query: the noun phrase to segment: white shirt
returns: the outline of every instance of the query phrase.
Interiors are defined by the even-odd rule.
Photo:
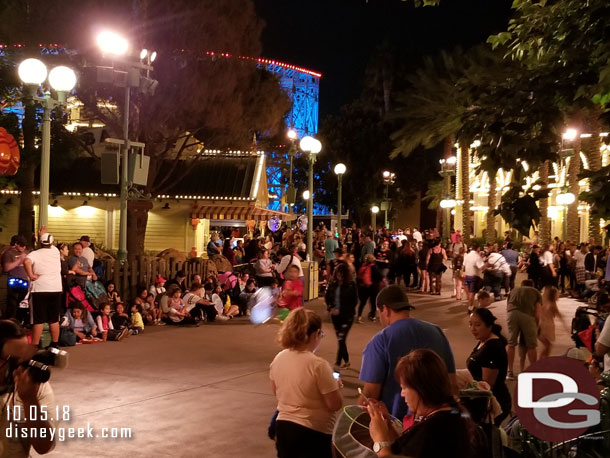
[[[414,231],[412,235],[414,239],[418,242],[422,242],[423,240],[421,233],[418,231]]]
[[[465,276],[480,276],[480,270],[483,266],[484,262],[478,251],[473,250],[464,256],[464,260]]]
[[[299,270],[298,277],[303,277],[304,275],[301,265],[300,259],[296,256],[290,254],[283,256],[276,270],[278,273],[283,274],[288,267],[291,260],[291,256],[292,256],[292,260],[291,264],[297,266]]]
[[[575,261],[575,267],[580,267],[584,269],[585,267],[585,254],[583,254],[580,250],[576,250],[573,256],[573,258]]]
[[[43,248],[30,252],[25,259],[30,259],[32,263],[32,272],[40,277],[32,283],[32,288],[31,292],[35,293],[40,292],[62,292],[61,259],[59,251],[54,245],[48,248]]]
[[[89,265],[93,268],[94,258],[95,260],[95,255],[92,249],[88,246],[89,247],[84,247],[82,251],[82,255],[88,261]]]
[[[605,346],[610,347],[610,319],[605,321],[605,322],[602,330],[597,341]],[[610,370],[610,352],[607,352],[604,356],[604,371]]]
[[[545,266],[553,264],[553,253],[549,251],[545,251],[540,257],[540,265]]]
[[[492,268],[502,272],[507,275],[511,275],[510,267],[502,254],[496,252],[492,252],[494,253],[490,253],[487,259],[487,262]]]

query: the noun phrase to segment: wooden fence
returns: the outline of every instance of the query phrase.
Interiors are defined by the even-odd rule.
[[[168,260],[161,258],[145,256],[140,256],[130,259],[122,265],[117,260],[104,260],[104,282],[113,281],[122,299],[127,300],[132,300],[136,297],[138,288],[143,287],[149,288],[159,274],[168,281],[176,276],[177,271],[182,270],[186,273],[186,285],[191,283],[194,275],[199,274],[204,282],[209,274],[217,273],[216,265],[213,261],[205,259],[190,259],[186,261],[177,261],[172,258]]]

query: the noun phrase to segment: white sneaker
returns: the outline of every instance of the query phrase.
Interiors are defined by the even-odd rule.
[[[227,321],[231,318],[227,317],[229,316],[219,315],[217,317],[216,315],[216,320]]]

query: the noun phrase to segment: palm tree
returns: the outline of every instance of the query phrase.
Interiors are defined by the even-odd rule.
[[[540,199],[539,208],[541,215],[539,227],[539,240],[542,245],[549,243],[551,238],[549,221],[548,216],[548,196]],[[541,167],[539,173],[541,185],[543,189],[548,189],[549,173],[549,161],[545,161]]]
[[[471,223],[469,199],[469,147],[472,139],[465,133],[461,133],[465,119],[472,104],[472,98],[466,82],[474,67],[479,66],[486,54],[479,49],[470,54],[465,54],[459,49],[450,54],[444,52],[436,59],[426,59],[422,68],[408,78],[410,88],[396,97],[397,109],[388,117],[399,122],[400,127],[392,136],[395,148],[391,156],[393,159],[399,155],[407,157],[418,147],[433,148],[441,142],[452,147],[456,138],[460,144],[463,155],[460,163],[463,204],[463,223],[462,232],[466,240],[469,240]]]

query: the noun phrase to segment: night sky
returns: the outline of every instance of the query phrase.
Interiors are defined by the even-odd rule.
[[[413,8],[411,1],[385,0],[254,0],[259,14],[266,23],[263,35],[263,55],[321,72],[320,117],[337,112],[341,105],[348,103],[360,94],[365,70],[372,54],[384,40],[388,40],[401,54],[410,67],[416,68],[422,56],[435,54],[442,49],[451,49],[458,45],[466,48],[484,41],[490,34],[505,30],[509,17],[511,0],[443,0],[440,7]]]

